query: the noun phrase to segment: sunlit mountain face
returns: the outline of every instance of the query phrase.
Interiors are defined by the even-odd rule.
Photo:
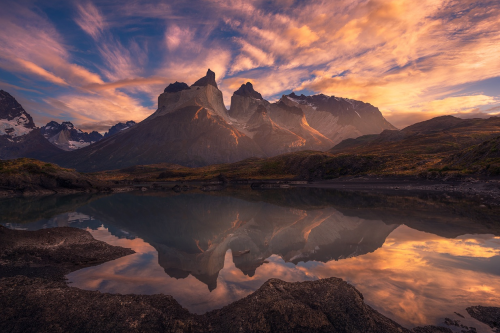
[[[0,222],[8,227],[32,230],[43,228],[67,226],[86,228],[97,239],[116,245],[131,248],[137,253],[100,265],[76,271],[67,276],[72,287],[112,293],[163,294],[172,295],[181,305],[194,312],[200,313],[219,308],[244,297],[257,289],[271,277],[289,281],[307,281],[337,276],[352,284],[363,293],[365,301],[383,314],[409,327],[442,323],[444,318],[456,316],[454,311],[466,316],[465,307],[477,304],[496,306],[500,300],[498,293],[500,286],[500,232],[497,207],[488,207],[458,196],[424,195],[387,195],[298,188],[299,189],[255,191],[245,189],[207,193],[197,192],[151,192],[141,193],[56,196],[33,198],[13,198],[0,201],[0,208],[10,207],[21,213],[3,214]],[[473,320],[467,317],[460,320],[466,325]]]
[[[376,0],[304,1],[300,0],[168,1],[107,1],[61,2],[4,0],[0,18],[0,88],[12,94],[40,126],[54,120],[58,122],[70,121],[80,130],[105,132],[111,125],[130,120],[141,121],[157,110],[157,97],[171,83],[178,81],[191,85],[210,68],[217,74],[217,85],[222,92],[225,106],[230,109],[232,93],[249,81],[266,100],[273,102],[292,92],[309,96],[320,94],[360,101],[376,106],[391,124],[399,128],[440,115],[451,114],[463,117],[486,117],[500,114],[500,63],[498,57],[500,46],[500,5],[499,1],[445,0]]]

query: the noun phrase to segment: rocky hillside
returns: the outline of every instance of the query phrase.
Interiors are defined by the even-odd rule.
[[[473,146],[458,153],[445,160],[449,168],[462,169],[467,169],[475,172],[479,172],[484,174],[498,176],[500,175],[500,135],[490,140],[485,141],[479,145]]]

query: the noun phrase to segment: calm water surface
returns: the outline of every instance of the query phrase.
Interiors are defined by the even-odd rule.
[[[270,278],[277,278],[287,281],[303,281],[340,276],[363,293],[366,302],[381,313],[410,328],[418,325],[443,324],[446,317],[471,325],[485,332],[492,331],[467,315],[465,308],[472,305],[500,306],[500,211],[496,208],[448,196],[362,194],[318,189],[288,189],[267,191],[233,190],[211,193],[146,192],[109,195],[80,195],[24,199],[0,200],[1,223],[9,227],[31,230],[61,226],[71,226],[87,229],[95,238],[111,244],[132,248],[136,253],[101,265],[80,270],[67,275],[71,285],[79,288],[112,293],[169,294],[190,311],[200,313],[219,308],[244,297],[254,291]],[[465,319],[459,317],[455,312],[465,315]]]

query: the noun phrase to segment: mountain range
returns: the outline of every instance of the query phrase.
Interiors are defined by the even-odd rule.
[[[95,131],[87,133],[75,128],[71,122],[63,122],[60,124],[55,121],[51,121],[46,125],[40,128],[41,134],[50,142],[63,150],[68,151],[85,147],[102,139],[103,135]]]
[[[77,129],[69,122],[51,122],[40,129],[36,128],[31,117],[13,97],[2,91],[0,115],[4,134],[0,136],[0,158],[32,157],[82,171],[89,172],[130,168],[137,165],[159,165],[157,179],[184,178],[205,178],[217,171],[236,177],[298,177],[331,179],[344,175],[371,173],[414,174],[437,168],[451,168],[491,174],[499,173],[497,162],[490,157],[495,154],[500,132],[500,118],[478,119],[462,119],[451,116],[438,117],[398,130],[387,121],[376,107],[360,101],[321,94],[308,96],[291,93],[274,102],[266,101],[250,81],[242,85],[232,94],[230,109],[225,108],[222,92],[218,88],[214,72],[208,70],[206,74],[190,86],[183,82],[170,83],[158,97],[158,110],[140,123],[129,122],[116,124],[103,136],[97,132],[87,133]],[[472,155],[463,150],[488,141]],[[483,155],[484,146],[495,152]],[[219,165],[210,169],[205,166]]]
[[[124,168],[140,164],[172,163],[193,167],[234,162],[253,157],[269,157],[304,150],[315,150],[326,151],[344,139],[369,134],[377,134],[387,129],[395,130],[394,126],[387,122],[378,109],[369,104],[348,99],[322,95],[308,96],[292,94],[282,96],[279,101],[272,103],[263,99],[250,82],[244,84],[233,94],[229,111],[224,105],[222,92],[218,88],[214,72],[208,69],[207,74],[191,85],[181,82],[169,84],[158,98],[158,109],[152,115],[126,131],[122,131],[79,149],[51,156],[50,161],[65,167],[75,168],[81,171],[97,171]]]
[[[88,133],[77,128],[69,121],[59,123],[55,121],[51,121],[41,128],[36,127],[31,115],[17,102],[15,98],[6,91],[0,90],[0,159],[8,159],[20,157],[28,157],[46,160],[50,157],[60,154],[64,151],[69,151],[78,149],[87,146],[135,125],[134,121],[121,122],[114,125],[103,135],[95,131]]]

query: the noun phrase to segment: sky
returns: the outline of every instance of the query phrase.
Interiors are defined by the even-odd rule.
[[[158,96],[169,83],[177,81],[192,84],[210,69],[214,71],[228,108],[232,93],[242,84],[249,81],[267,100],[274,101],[293,91],[307,95],[321,93],[360,100],[377,106],[389,121],[399,128],[440,115],[451,114],[466,118],[500,115],[500,0],[339,0],[331,1],[309,0],[203,0],[139,1],[135,0],[69,1],[0,0],[0,88],[12,94],[33,117],[37,126],[42,126],[51,120],[72,122],[81,129],[104,131],[119,121],[141,121],[156,110]]]

